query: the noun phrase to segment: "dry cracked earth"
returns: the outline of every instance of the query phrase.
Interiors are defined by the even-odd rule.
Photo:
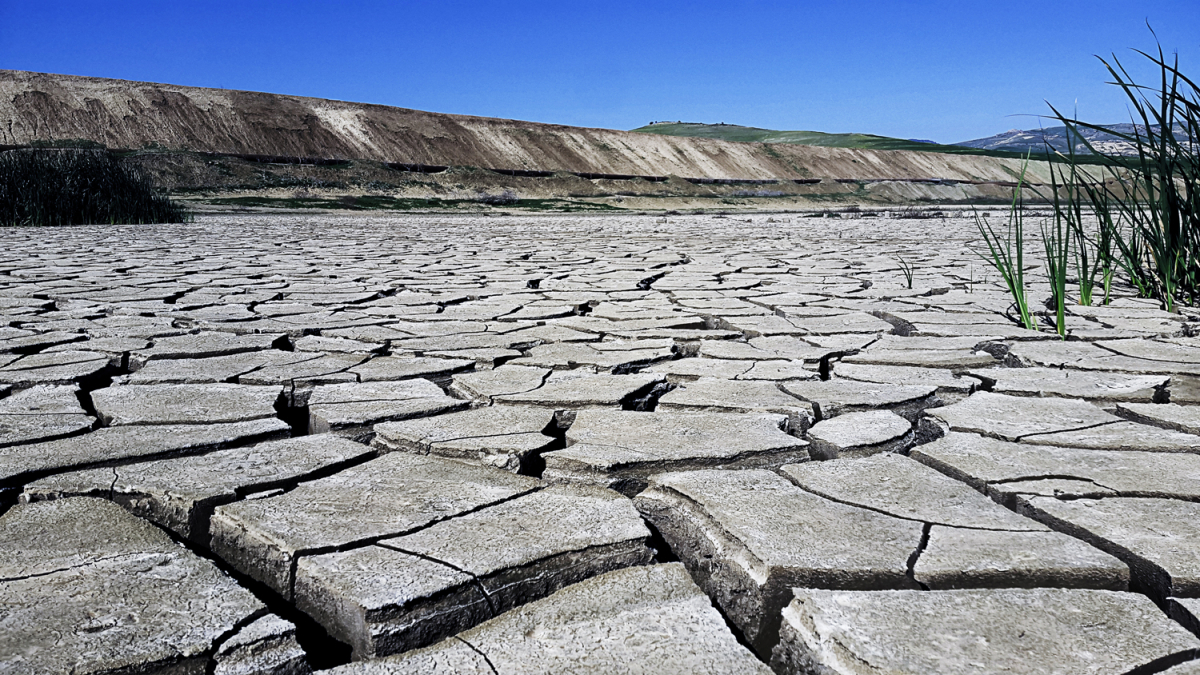
[[[1131,297],[1069,311],[1070,340],[1019,329],[1005,314],[1010,301],[971,249],[972,223],[963,217],[931,220],[681,217],[469,217],[207,216],[183,226],[23,229],[0,231],[0,673],[290,674],[331,668],[339,675],[422,673],[1008,673],[1196,675],[1200,669],[1200,321]],[[909,289],[896,257],[917,267]]]

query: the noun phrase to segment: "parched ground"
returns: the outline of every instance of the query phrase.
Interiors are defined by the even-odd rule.
[[[845,216],[203,216],[184,226],[0,229],[0,672],[283,674],[335,667],[339,673],[1080,673],[1200,673],[1200,317],[1120,294],[1108,307],[1071,307],[1069,340],[1016,327],[996,274],[972,250],[975,224],[968,218],[898,219]],[[1035,300],[1048,294],[1033,269]]]

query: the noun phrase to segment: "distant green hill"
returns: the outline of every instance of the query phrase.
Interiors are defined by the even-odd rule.
[[[882,150],[899,150],[1016,158],[1022,157],[1022,153],[941,144],[856,133],[835,134],[811,131],[780,131],[726,124],[710,124],[681,122],[675,123],[664,122],[652,124],[631,130],[635,132],[674,136],[699,137],[738,142],[773,143],[785,143],[817,146]]]

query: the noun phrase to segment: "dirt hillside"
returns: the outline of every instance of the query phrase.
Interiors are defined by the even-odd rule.
[[[138,149],[152,146],[206,152],[364,160],[382,162],[478,167],[490,169],[743,180],[782,179],[944,179],[962,181],[1011,181],[1021,168],[1018,160],[918,152],[869,150],[729,142],[436,113],[376,105],[273,94],[38,73],[0,70],[0,145],[24,145],[39,141],[89,139],[117,149]],[[1030,178],[1041,181],[1044,169],[1034,166]]]

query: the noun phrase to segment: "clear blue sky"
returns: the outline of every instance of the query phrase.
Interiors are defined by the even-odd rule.
[[[1045,99],[1097,122],[1127,121],[1126,109],[1094,55],[1154,46],[1144,23],[1149,19],[1167,50],[1178,50],[1186,72],[1200,73],[1200,0],[899,2],[573,1],[260,2],[0,0],[0,68],[253,90],[377,103],[434,111],[622,129],[634,128],[652,120],[720,121],[771,128],[867,133],[953,142],[1039,125],[1036,119],[1010,116],[1046,113]]]

